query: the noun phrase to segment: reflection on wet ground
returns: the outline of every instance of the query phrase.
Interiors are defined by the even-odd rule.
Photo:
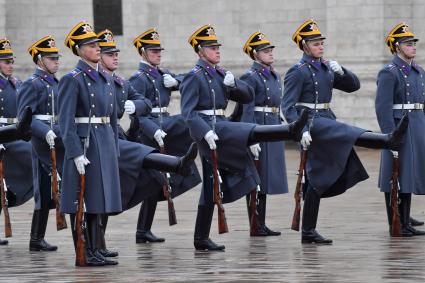
[[[50,243],[59,245],[59,251],[51,253],[29,253],[28,247],[32,202],[10,210],[14,236],[10,238],[8,246],[0,246],[0,256],[1,282],[187,282],[256,282],[260,281],[275,282],[425,282],[425,237],[391,239],[388,234],[383,196],[376,187],[379,165],[379,153],[375,151],[359,151],[360,155],[371,177],[342,196],[323,200],[320,211],[318,229],[324,235],[335,240],[332,246],[301,245],[299,234],[289,229],[294,205],[292,195],[294,189],[298,156],[295,151],[289,150],[286,157],[291,194],[269,197],[267,223],[270,228],[282,231],[283,235],[279,237],[257,238],[249,237],[248,221],[244,199],[225,206],[230,233],[218,236],[216,218],[214,218],[211,236],[215,241],[226,245],[226,252],[208,253],[195,251],[193,247],[193,235],[199,187],[176,199],[175,204],[179,225],[168,227],[166,203],[159,204],[152,232],[167,239],[164,244],[135,244],[135,235],[138,207],[111,219],[108,226],[107,246],[120,252],[119,265],[114,267],[88,268],[74,268],[74,254],[70,230],[56,232],[53,210],[51,216],[46,238]],[[413,197],[412,214],[419,219],[425,220],[424,200],[419,196]],[[0,231],[3,235],[3,224]]]

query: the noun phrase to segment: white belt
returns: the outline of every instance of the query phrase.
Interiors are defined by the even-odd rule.
[[[95,124],[109,124],[110,122],[110,117],[76,117],[75,119],[75,123],[80,124],[88,124],[90,118],[90,123]]]
[[[316,103],[310,103],[298,102],[294,105],[299,106],[303,106],[311,109],[322,110],[326,110],[331,108],[331,103],[320,103],[314,104]]]
[[[35,118],[39,120],[47,121],[51,121],[51,120],[53,116],[51,115],[40,115],[36,114],[38,115],[33,115],[33,118]],[[57,121],[57,119],[55,116],[55,120]]]
[[[265,106],[263,107],[255,106],[254,109],[254,111],[260,112],[273,113],[279,113],[279,108],[277,107],[269,107]]]
[[[424,104],[420,103],[412,103],[410,104],[394,104],[393,107],[394,110],[400,110],[404,109],[409,110],[420,110],[424,109]]]
[[[154,107],[154,109],[153,107],[151,113],[168,113],[168,107],[161,107],[163,108],[158,107]]]
[[[208,109],[210,110],[198,110],[198,113],[205,114],[203,115],[213,116],[214,114],[214,110],[212,109]],[[225,110],[223,109],[216,109],[215,111],[215,115],[218,116],[224,116],[225,114]]]
[[[13,124],[17,123],[18,121],[18,119],[16,118],[0,118],[0,123]]]

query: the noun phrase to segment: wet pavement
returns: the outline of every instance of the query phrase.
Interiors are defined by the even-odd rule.
[[[357,282],[425,282],[425,237],[391,239],[388,234],[383,196],[376,187],[379,165],[379,151],[359,150],[359,154],[371,178],[341,196],[322,200],[319,216],[318,230],[324,235],[335,240],[332,246],[301,245],[299,233],[289,230],[294,206],[293,194],[299,160],[296,151],[288,149],[286,157],[291,194],[268,197],[267,223],[270,228],[282,231],[282,237],[249,238],[248,221],[244,199],[225,206],[230,233],[218,236],[216,214],[213,223],[211,235],[216,242],[226,245],[226,251],[212,253],[196,252],[193,247],[193,235],[199,188],[192,190],[175,200],[178,225],[169,227],[166,203],[159,203],[152,231],[157,235],[167,238],[164,244],[135,244],[135,235],[138,207],[110,219],[106,239],[108,247],[120,253],[118,266],[91,268],[75,268],[74,263],[74,253],[70,230],[56,231],[53,209],[45,238],[51,243],[59,246],[58,252],[29,252],[28,245],[33,205],[31,201],[21,207],[10,209],[13,233],[8,246],[0,246],[0,282],[229,282]],[[424,199],[417,195],[412,202],[412,216],[425,221]],[[0,220],[0,236],[3,236],[3,214]]]

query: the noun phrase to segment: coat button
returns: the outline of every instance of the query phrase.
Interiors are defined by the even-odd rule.
[[[110,94],[111,97],[113,95],[111,91]]]
[[[96,124],[95,126],[96,130],[98,127]]]
[[[92,86],[91,85],[90,81],[89,83],[87,83],[88,86]]]
[[[95,105],[93,103],[92,108],[95,108]]]
[[[93,97],[94,97],[94,93],[89,94]]]
[[[413,110],[408,110],[408,112],[411,112]]]

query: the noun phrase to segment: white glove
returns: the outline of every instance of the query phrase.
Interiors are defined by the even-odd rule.
[[[211,130],[205,134],[204,138],[207,142],[211,150],[215,150],[217,147],[216,143],[215,141],[219,140],[218,136]]]
[[[55,143],[54,139],[57,137],[55,133],[51,130],[49,130],[46,135],[45,138],[49,146],[52,147],[56,144]]]
[[[3,144],[0,144],[0,152],[4,150],[6,150]]]
[[[164,74],[163,77],[164,81],[164,85],[166,88],[170,88],[174,87],[178,85],[178,81],[173,77],[169,74]]]
[[[260,144],[256,143],[258,144],[251,145],[250,148],[251,152],[253,155],[255,159],[259,159],[259,157],[261,150]]]
[[[164,146],[164,142],[163,140],[167,134],[163,131],[159,129],[155,132],[154,137],[154,138],[160,147],[163,147]]]
[[[344,72],[342,68],[337,61],[331,60],[330,62],[329,60],[329,65],[333,72],[334,72],[340,75],[344,75]]]
[[[303,147],[304,148],[308,148],[312,141],[312,138],[309,131],[307,131],[302,134],[302,137],[300,142]]]
[[[226,71],[226,75],[225,75],[223,83],[227,86],[230,87],[235,87],[235,80],[234,76],[230,71]]]
[[[77,170],[80,175],[84,175],[85,173],[85,166],[91,163],[90,162],[90,161],[82,155],[79,156],[74,158],[74,162],[76,166]]]
[[[126,100],[124,106],[125,113],[130,114],[128,115],[135,113],[136,109],[134,102],[130,100]]]

